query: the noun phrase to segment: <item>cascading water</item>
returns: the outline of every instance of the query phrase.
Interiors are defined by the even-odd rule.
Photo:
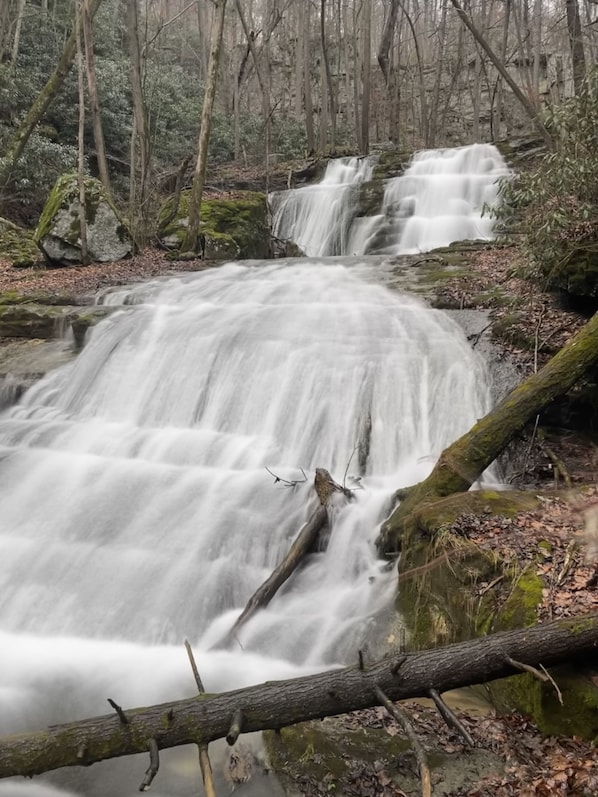
[[[192,276],[153,282],[110,295],[111,304],[128,304],[96,327],[79,359],[47,376],[0,418],[0,528],[2,551],[0,562],[0,734],[107,712],[107,696],[128,707],[194,695],[195,687],[181,642],[190,639],[206,689],[213,691],[313,671],[345,662],[374,628],[381,612],[391,604],[397,578],[375,557],[374,540],[394,489],[421,480],[440,451],[487,409],[489,399],[483,363],[472,352],[460,329],[444,314],[371,282],[369,267],[307,262],[298,264],[228,265]],[[317,502],[311,484],[315,467],[325,467],[340,481],[358,473],[356,449],[366,431],[368,456],[355,500],[337,512],[326,550],[312,555],[269,605],[242,629],[234,650],[211,650],[282,556]],[[57,782],[71,794],[133,796],[146,762],[128,760],[70,772]],[[182,778],[167,751],[153,792],[164,797],[196,793],[195,757]],[[265,468],[289,480],[309,478],[292,489],[277,486]],[[119,766],[118,777],[106,786],[107,766]],[[48,787],[34,784],[26,794],[42,797]],[[15,783],[3,783],[0,795],[17,794]]]
[[[272,215],[272,232],[278,239],[294,241],[306,255],[312,257],[348,254],[348,242],[351,224],[358,209],[359,187],[361,183],[370,179],[373,167],[371,158],[338,158],[329,162],[322,182],[290,191],[272,193],[269,198]]]
[[[445,246],[455,241],[480,239],[489,241],[493,236],[493,219],[484,210],[493,206],[497,199],[498,181],[510,173],[499,151],[491,144],[476,144],[459,148],[423,151],[416,154],[403,175],[387,182],[379,215],[358,217],[358,192],[354,191],[354,201],[343,221],[340,251],[327,251],[327,241],[334,238],[334,218],[324,215],[321,209],[334,204],[336,195],[333,183],[324,179],[319,185],[275,195],[274,229],[279,238],[291,240],[310,253],[359,255],[368,254],[410,254]],[[369,177],[354,180],[357,186]],[[346,171],[350,164],[344,163],[343,167]],[[312,199],[317,196],[318,206]]]

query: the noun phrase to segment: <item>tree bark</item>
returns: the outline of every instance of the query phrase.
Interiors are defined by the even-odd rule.
[[[94,47],[92,22],[89,10],[89,0],[85,0],[82,9],[82,16],[85,50],[86,71],[89,100],[99,177],[107,193],[111,196],[111,189],[100,110],[97,87]]]
[[[189,212],[189,224],[182,251],[198,251],[201,203],[204,186],[213,108],[216,90],[218,70],[223,34],[226,0],[217,0],[211,38],[210,53],[208,73],[203,102],[198,147],[198,153],[193,181]]]
[[[566,0],[567,24],[572,59],[574,88],[576,96],[580,96],[586,73],[586,65],[582,34],[581,22],[577,0]]]
[[[362,92],[361,115],[360,154],[365,155],[369,155],[370,141],[370,114],[371,92],[371,33],[372,11],[372,0],[364,0],[363,5],[363,18],[362,33],[363,39],[362,62],[361,66],[362,70]]]
[[[319,506],[311,515],[292,544],[286,556],[273,571],[266,581],[260,586],[252,596],[230,630],[218,644],[214,645],[215,649],[228,647],[233,641],[241,627],[247,623],[259,609],[266,607],[283,584],[287,581],[306,555],[314,545],[327,520],[327,512],[325,506]]]
[[[130,67],[131,92],[133,116],[130,151],[131,155],[129,182],[129,214],[133,236],[137,243],[141,243],[145,240],[151,165],[151,154],[149,128],[144,92],[144,57],[142,53],[144,49],[140,47],[138,25],[138,11],[137,0],[126,0],[126,22]]]
[[[511,439],[523,429],[525,425],[553,400],[568,391],[598,358],[598,312],[543,368],[514,389],[488,414],[476,423],[472,429],[443,451],[434,469],[428,478],[408,490],[405,498],[383,525],[377,543],[380,550],[387,553],[399,550],[403,532],[417,527],[417,514],[420,507],[442,497],[467,490],[504,449]]]
[[[51,727],[46,730],[0,738],[0,777],[29,776],[66,766],[89,765],[99,761],[148,751],[151,746],[163,749],[191,743],[202,744],[227,736],[234,714],[242,709],[242,733],[276,729],[304,721],[331,716],[378,705],[377,687],[392,701],[428,695],[431,689],[441,692],[520,673],[515,664],[552,666],[565,660],[589,655],[598,649],[598,614],[556,621],[520,630],[507,632],[413,654],[397,654],[374,663],[367,663],[285,681],[267,683],[218,695],[204,695],[149,707],[120,710],[116,713]]]
[[[78,85],[78,173],[79,205],[78,209],[79,217],[79,235],[81,246],[81,263],[87,266],[89,259],[87,233],[86,204],[85,177],[85,145],[84,141],[85,121],[85,83],[81,34],[81,26],[84,0],[77,0],[75,15]]]

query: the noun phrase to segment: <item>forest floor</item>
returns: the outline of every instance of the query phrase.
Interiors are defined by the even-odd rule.
[[[544,486],[548,483],[561,488],[536,511],[522,513],[511,519],[464,517],[454,529],[483,547],[490,547],[500,556],[536,568],[539,575],[553,574],[539,609],[540,617],[551,618],[598,610],[598,490],[595,486],[598,473],[598,449],[590,437],[550,429],[530,440],[529,475]],[[469,252],[467,274],[441,280],[436,291],[439,305],[488,310],[495,335],[524,378],[538,368],[586,322],[582,314],[564,308],[557,297],[543,292],[519,276],[517,247],[498,247]],[[503,762],[495,771],[465,785],[436,792],[459,797],[548,797],[552,795],[586,796],[598,794],[598,750],[591,743],[569,738],[545,738],[524,718],[515,714],[499,717],[489,710],[484,717],[461,715],[478,746],[495,754]],[[15,292],[30,296],[41,293],[78,297],[92,295],[99,289],[213,266],[208,261],[169,262],[163,252],[149,249],[134,257],[115,263],[60,269],[15,269],[0,259],[0,292]],[[401,791],[396,775],[375,761],[355,763],[353,774],[335,794],[397,796],[416,793]],[[462,743],[431,708],[415,704],[410,713],[425,748],[455,755],[456,765],[466,753]],[[340,718],[365,729],[377,724],[392,735],[398,732],[392,721],[380,708]],[[305,776],[297,785],[304,794],[314,797],[331,793],[332,783]],[[549,541],[543,561],[537,559],[539,541]]]

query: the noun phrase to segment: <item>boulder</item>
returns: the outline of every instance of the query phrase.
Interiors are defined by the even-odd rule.
[[[0,217],[0,255],[4,258],[10,260],[13,266],[19,268],[24,268],[31,267],[42,261],[41,254],[35,242],[31,232],[13,223],[6,219]]]
[[[201,231],[205,236],[205,258],[217,260],[246,259],[256,258],[263,259],[271,256],[270,235],[267,213],[266,195],[258,192],[243,191],[229,197],[204,199],[201,204]],[[158,238],[164,247],[173,251],[181,248],[188,225],[190,191],[182,191],[177,210],[173,213],[173,196],[166,200],[160,211],[158,221]]]
[[[76,174],[70,173],[59,178],[49,196],[39,221],[34,237],[37,244],[43,253],[49,265],[56,267],[81,264],[81,250],[79,208],[79,193],[78,178]],[[122,259],[133,253],[134,245],[131,235],[115,207],[106,193],[100,181],[90,177],[85,177],[85,201],[88,253],[91,262],[108,262]]]

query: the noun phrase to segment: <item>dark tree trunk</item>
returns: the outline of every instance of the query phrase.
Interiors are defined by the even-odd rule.
[[[566,619],[413,654],[398,654],[374,663],[365,662],[363,668],[358,665],[286,681],[268,683],[218,695],[205,695],[149,707],[129,709],[64,725],[52,726],[46,730],[0,739],[0,778],[18,775],[30,776],[65,766],[87,765],[111,758],[191,743],[202,744],[228,736],[233,716],[238,720],[242,711],[241,732],[275,729],[313,719],[336,715],[378,705],[377,688],[393,701],[427,695],[431,689],[440,692],[519,673],[520,669],[514,664],[551,666],[568,659],[595,654],[598,649],[598,614]]]

